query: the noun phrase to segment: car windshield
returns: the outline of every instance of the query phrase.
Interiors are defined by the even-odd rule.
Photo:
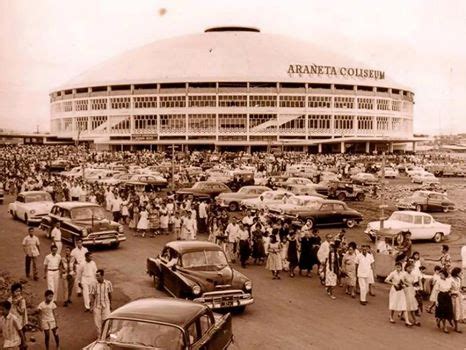
[[[213,267],[221,268],[228,265],[226,257],[223,251],[217,250],[206,250],[202,251],[191,252],[183,254],[182,259],[182,266],[186,268]]]
[[[111,349],[117,349],[126,348],[123,346],[136,346],[140,348],[167,350],[177,350],[182,349],[184,344],[182,331],[179,328],[165,324],[153,323],[141,321],[118,319],[109,319],[104,326],[105,332],[102,340],[109,344]]]
[[[98,206],[87,206],[89,207],[85,207],[75,208],[71,210],[71,216],[73,220],[86,220],[90,219],[101,220],[107,217],[104,209]]]
[[[392,220],[403,221],[401,222],[411,223],[413,222],[413,218],[410,214],[400,213],[393,213],[390,217],[389,219]]]
[[[25,202],[28,203],[42,201],[52,201],[51,195],[48,193],[38,193],[36,194],[29,194],[25,196]]]

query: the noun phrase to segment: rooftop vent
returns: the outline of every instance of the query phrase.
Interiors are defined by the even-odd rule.
[[[213,27],[209,28],[204,31],[205,33],[212,32],[259,32],[261,31],[257,28],[251,27],[231,26],[224,26],[220,27]]]

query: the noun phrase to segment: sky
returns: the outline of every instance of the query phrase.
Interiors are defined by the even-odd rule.
[[[285,0],[237,0],[233,1],[213,0],[131,0],[0,0],[0,128],[30,131],[49,131],[49,92],[97,64],[131,49],[165,38],[201,32],[207,27],[223,25],[241,25],[258,27],[263,32],[284,35],[307,41],[384,71],[386,75],[415,92],[414,133],[445,134],[466,132],[466,0],[439,1],[425,0]]]

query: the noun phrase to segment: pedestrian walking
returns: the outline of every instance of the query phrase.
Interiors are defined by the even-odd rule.
[[[296,232],[293,230],[291,230],[287,238],[287,247],[286,258],[288,262],[289,266],[289,271],[290,277],[294,277],[295,275],[295,270],[299,265],[299,261],[298,257],[299,253],[299,243],[296,237]]]
[[[57,314],[56,312],[57,306],[54,301],[55,298],[53,290],[47,290],[44,295],[45,295],[45,300],[40,303],[37,308],[39,314],[40,326],[44,333],[45,339],[45,346],[46,350],[49,350],[50,336],[50,331],[52,331],[57,350],[60,346],[58,331]]]
[[[20,323],[21,328],[24,333],[24,328],[28,322],[28,317],[26,301],[22,293],[23,289],[22,284],[17,282],[12,284],[11,289],[11,296],[7,299],[11,304],[11,311],[10,311],[13,315],[17,317],[17,318]]]
[[[0,320],[1,332],[3,340],[3,349],[18,350],[22,347],[24,348],[26,341],[21,325],[20,320],[11,312],[12,304],[8,301],[4,301],[0,303],[0,308],[1,316]]]
[[[65,253],[61,260],[61,264],[60,266],[63,283],[64,297],[64,306],[66,307],[72,303],[71,298],[76,276],[76,264],[77,266],[76,260],[71,254],[71,248],[67,246],[65,249]]]
[[[400,313],[404,314],[405,325],[409,327],[413,325],[409,321],[406,304],[406,296],[404,292],[403,285],[403,275],[402,266],[401,262],[395,262],[395,270],[393,271],[386,277],[385,282],[391,284],[389,295],[389,305],[390,317],[389,319],[390,323],[395,323],[395,313]]]
[[[451,276],[452,281],[451,296],[452,300],[453,312],[454,318],[453,316],[454,328],[455,332],[462,333],[462,332],[459,328],[459,323],[463,322],[466,317],[463,307],[462,295],[461,290],[462,277],[463,277],[462,269],[458,267],[454,267],[452,271]]]
[[[327,258],[324,262],[325,270],[325,283],[326,291],[330,298],[334,300],[336,298],[333,291],[337,284],[339,274],[340,274],[340,260],[338,252],[338,244],[339,243],[335,242],[330,244],[330,248],[329,253]]]
[[[466,290],[466,245],[462,246],[460,253],[462,261],[462,288],[465,292]]]
[[[112,294],[113,291],[112,284],[109,280],[104,279],[104,270],[100,269],[96,271],[96,282],[93,283],[90,289],[90,305],[94,315],[94,320],[96,327],[97,332],[97,336],[100,336],[101,331],[102,323],[110,314],[111,310]]]
[[[76,241],[76,247],[72,249],[71,254],[72,257],[74,257],[76,265],[76,272],[75,281],[80,281],[82,272],[82,268],[85,262],[85,255],[88,251],[88,249],[87,248],[83,246],[83,241],[80,237]],[[77,296],[81,296],[82,294],[82,290],[80,286],[80,283],[75,283]]]
[[[412,263],[407,263],[405,266],[405,271],[403,275],[403,290],[405,294],[406,302],[406,310],[409,318],[409,322],[417,326],[420,326],[420,322],[416,318],[416,312],[418,309],[418,303],[416,297],[414,284],[416,280],[416,277],[413,272],[414,267]]]
[[[361,253],[357,256],[356,263],[356,268],[359,285],[360,291],[360,302],[363,306],[367,304],[367,296],[369,289],[369,282],[370,274],[373,274],[373,269],[374,259],[372,255],[367,252],[369,248],[366,244],[361,247]]]
[[[238,235],[238,240],[239,254],[241,266],[246,269],[246,263],[249,258],[250,254],[250,242],[248,230],[246,229],[242,223],[239,224]]]
[[[59,271],[61,262],[61,256],[57,252],[58,250],[56,245],[52,243],[51,248],[51,253],[46,256],[44,260],[44,278],[47,282],[47,289],[53,291],[53,299],[55,302],[58,294],[59,287],[60,275]]]
[[[37,258],[40,254],[40,242],[37,236],[35,236],[33,227],[28,227],[28,235],[24,238],[22,242],[23,248],[25,255],[25,269],[26,277],[29,278],[30,276],[31,266],[32,264],[33,276],[34,280],[37,281],[38,279]]]
[[[452,299],[450,294],[452,289],[452,281],[449,277],[448,271],[445,269],[441,269],[439,273],[440,278],[434,286],[434,291],[437,296],[435,315],[436,319],[437,327],[442,329],[445,333],[449,333],[446,324],[447,320],[449,322],[453,320],[454,316],[453,311]]]
[[[345,278],[345,293],[349,295],[353,298],[355,298],[355,290],[357,282],[356,269],[357,257],[353,246],[348,246],[347,251],[344,255],[342,259],[342,273]]]
[[[281,242],[277,239],[277,235],[272,234],[270,238],[270,243],[269,241],[267,252],[268,250],[268,256],[266,265],[266,269],[272,271],[273,279],[281,279],[279,275],[280,271],[283,269],[281,255],[280,256],[281,246]]]
[[[51,232],[51,237],[54,243],[57,247],[57,254],[61,255],[62,245],[62,239],[61,241],[62,234],[60,228],[60,222],[56,222],[58,223],[55,223],[54,227]]]
[[[97,267],[95,263],[92,259],[92,256],[90,252],[85,253],[85,261],[83,265],[79,283],[82,290],[83,299],[85,310],[85,312],[90,312],[91,308],[90,303],[90,290],[91,286],[95,283],[96,277]]]

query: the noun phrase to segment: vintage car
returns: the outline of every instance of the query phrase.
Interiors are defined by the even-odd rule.
[[[398,177],[399,177],[399,172],[397,169],[390,167],[385,167],[384,170],[384,174],[385,178],[390,178],[394,179]],[[378,176],[381,177],[382,177],[382,171],[381,169],[378,173]]]
[[[370,185],[375,184],[379,182],[378,178],[374,175],[369,173],[358,173],[358,174],[351,176],[351,179],[354,184],[365,185]]]
[[[320,226],[344,225],[349,228],[352,228],[358,224],[363,220],[362,214],[348,207],[344,202],[333,200],[321,200],[316,206],[297,207],[293,209],[285,210],[277,215],[273,213],[270,215],[294,222],[297,222],[301,225],[307,221],[311,227]]]
[[[328,185],[328,199],[336,199],[341,201],[350,200],[365,201],[365,193],[363,189],[353,184],[340,181],[329,181],[327,187]]]
[[[133,174],[123,173],[118,173],[109,178],[102,179],[97,182],[106,186],[115,186],[123,183],[130,180],[133,176]]]
[[[323,198],[317,196],[303,195],[295,196],[288,199],[286,203],[282,203],[272,204],[268,205],[267,208],[269,212],[282,214],[293,210],[297,210],[303,207],[315,207],[320,206],[320,202],[322,202]]]
[[[434,176],[433,174],[426,172],[422,173],[420,173],[416,175],[412,176],[412,182],[415,183],[424,184],[439,183],[439,179]]]
[[[446,212],[455,210],[455,205],[452,201],[447,198],[446,194],[430,191],[415,191],[411,196],[403,198],[398,201],[397,206],[399,210],[413,210],[426,212],[433,211],[441,211]]]
[[[278,183],[276,184],[282,187],[288,185],[310,185],[315,184],[309,178],[299,177],[289,177],[286,181]]]
[[[411,231],[411,240],[433,240],[437,243],[441,242],[446,236],[450,235],[451,227],[452,226],[435,221],[431,215],[425,213],[413,211],[395,211],[388,219],[384,220],[383,229],[391,229],[401,231]],[[380,221],[373,221],[368,223],[365,233],[369,236],[370,239],[374,241],[377,234],[380,229],[381,225]]]
[[[405,171],[407,175],[412,178],[412,177],[426,172],[426,171],[423,167],[413,166],[414,167],[409,167],[409,169]]]
[[[121,242],[126,240],[123,227],[122,225],[113,221],[107,219],[107,215],[105,210],[95,203],[79,202],[61,202],[55,204],[48,215],[42,218],[40,225],[41,229],[46,232],[47,237],[50,237],[51,231],[55,224],[59,221],[62,234],[62,240],[74,245],[77,238],[82,238],[84,246],[102,245],[117,248]]]
[[[275,191],[269,191],[263,192],[259,197],[242,200],[240,204],[242,208],[254,211],[262,209],[266,209],[268,205],[281,203],[284,204],[290,198],[294,196],[294,194],[288,191],[280,189]]]
[[[252,282],[244,275],[234,269],[230,265],[222,248],[213,243],[204,241],[173,241],[167,243],[158,257],[147,258],[147,272],[153,279],[154,287],[160,290],[164,289],[175,298],[189,299],[206,305],[213,309],[236,309],[243,312],[245,307],[253,303],[252,290]]]
[[[229,208],[230,211],[236,211],[240,209],[240,204],[242,200],[252,198],[257,198],[263,193],[270,190],[270,188],[263,186],[243,186],[236,192],[220,193],[216,198],[216,204],[223,208]]]
[[[314,184],[308,185],[303,185],[294,184],[290,185],[286,185],[282,186],[282,188],[293,193],[293,194],[297,196],[300,195],[305,195],[318,197],[323,198],[327,198],[327,196],[317,192],[316,188],[318,188],[318,185]],[[325,190],[326,192],[326,188],[325,186]]]
[[[129,303],[115,310],[103,321],[101,333],[97,340],[85,347],[84,350],[138,349],[183,350],[208,350],[227,349],[233,340],[231,314],[222,315],[215,313],[204,305],[189,301],[164,298],[143,298]]]
[[[48,165],[47,166],[47,171],[55,173],[64,171],[67,169],[71,167],[71,165],[70,161],[63,159],[58,159],[54,161],[53,161]]]
[[[34,224],[39,225],[43,216],[47,215],[54,204],[51,196],[48,192],[42,191],[26,191],[18,194],[15,201],[9,204],[8,211],[12,216],[13,218],[23,220],[26,224],[30,225]]]
[[[196,199],[213,199],[217,196],[222,193],[227,193],[231,192],[230,188],[226,185],[220,182],[200,181],[194,184],[191,188],[182,188],[176,191],[176,198],[184,198],[190,196]]]
[[[153,191],[151,190],[157,191],[168,186],[168,182],[164,177],[160,176],[144,174],[136,174],[131,177],[128,181],[125,181],[125,184],[130,184],[135,183],[144,184],[146,188],[146,191]]]

